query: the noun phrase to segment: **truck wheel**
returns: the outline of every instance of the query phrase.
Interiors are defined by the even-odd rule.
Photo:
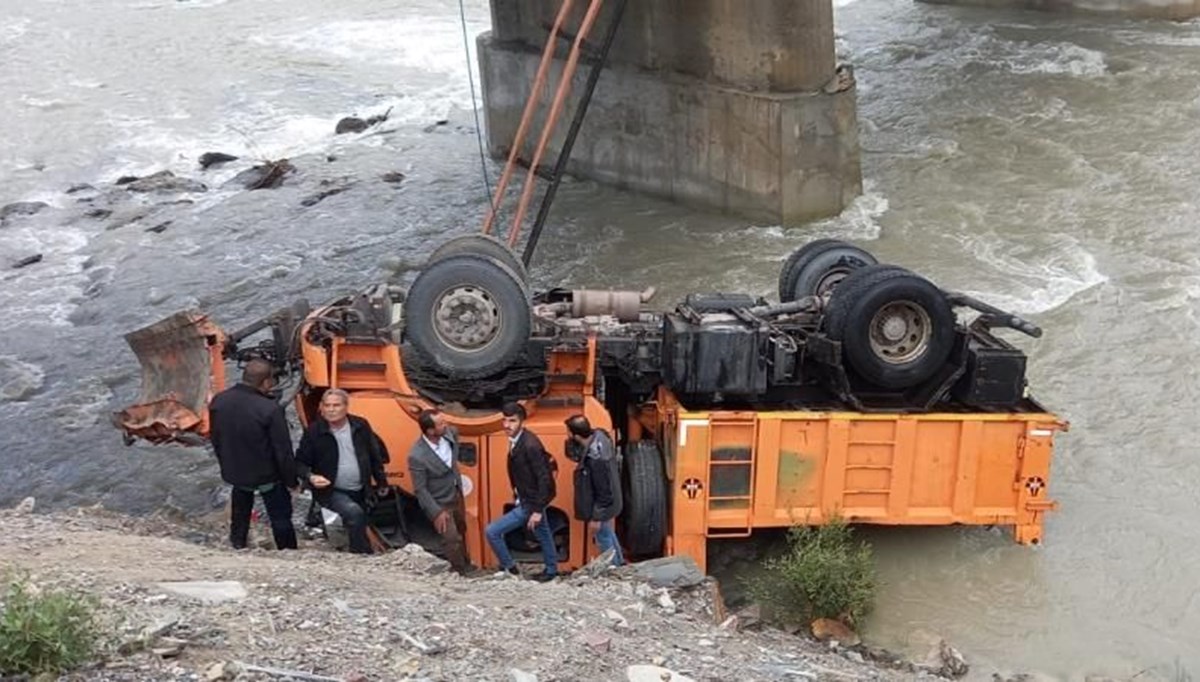
[[[869,252],[842,241],[833,239],[818,239],[801,246],[792,253],[781,268],[778,287],[781,302],[789,302],[808,296],[829,294],[842,279],[855,270],[878,262]]]
[[[830,338],[841,342],[846,362],[860,377],[877,386],[888,389],[905,389],[926,381],[944,366],[953,348],[956,320],[951,306],[940,289],[925,279],[905,269],[890,265],[873,265],[856,270],[844,278],[833,292],[825,312],[821,327]]]
[[[529,280],[527,271],[523,263],[509,247],[501,240],[493,236],[479,233],[456,237],[442,244],[429,256],[426,262],[426,267],[440,260],[457,255],[470,254],[490,257],[495,259],[506,266],[514,272],[522,283],[527,285]]]
[[[626,546],[631,557],[658,556],[662,554],[667,532],[667,492],[663,459],[658,447],[652,441],[640,441],[629,445],[624,458],[625,484],[622,518]]]
[[[477,378],[491,375],[506,369],[524,349],[531,333],[530,304],[526,289],[513,272],[499,261],[485,256],[462,254],[447,257],[430,264],[418,276],[410,288],[404,305],[405,333],[415,351],[431,366],[452,378]]]

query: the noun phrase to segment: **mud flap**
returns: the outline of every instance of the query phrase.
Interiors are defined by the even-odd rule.
[[[223,331],[199,311],[184,311],[126,335],[125,339],[137,357],[142,367],[142,388],[137,403],[111,415],[113,424],[123,432],[127,445],[139,438],[158,444],[174,442],[193,445],[207,438],[209,431],[208,404],[215,392],[225,385],[225,369],[222,355],[226,339]]]

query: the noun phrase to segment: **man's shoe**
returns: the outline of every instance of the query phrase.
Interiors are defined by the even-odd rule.
[[[493,575],[498,578],[519,577],[521,575],[519,570],[515,565],[506,569],[502,569]]]
[[[554,580],[558,575],[553,573],[548,573],[545,571],[543,571],[531,577],[532,580],[542,583],[548,582]]]

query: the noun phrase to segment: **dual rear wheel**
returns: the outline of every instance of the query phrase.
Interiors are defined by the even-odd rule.
[[[816,295],[825,301],[821,329],[829,338],[841,342],[845,362],[860,377],[873,385],[890,390],[907,389],[927,381],[945,365],[953,348],[955,331],[955,315],[943,292],[927,280],[901,267],[881,264],[867,251],[839,240],[818,239],[801,246],[786,259],[779,275],[779,296],[785,302]]]

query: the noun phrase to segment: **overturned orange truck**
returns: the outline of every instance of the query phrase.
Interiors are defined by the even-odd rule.
[[[350,411],[368,419],[387,444],[389,481],[401,491],[397,525],[417,537],[406,455],[418,435],[417,413],[438,406],[461,432],[469,550],[475,561],[495,566],[482,529],[512,503],[498,406],[505,400],[521,400],[530,416],[527,424],[559,459],[557,496],[549,511],[562,569],[578,568],[596,553],[582,522],[572,519],[571,463],[564,455],[565,418],[578,412],[612,433],[621,450],[625,507],[617,528],[626,553],[636,557],[688,554],[703,568],[709,539],[749,536],[757,530],[823,522],[835,516],[864,525],[1010,525],[1018,543],[1040,543],[1045,513],[1056,507],[1047,495],[1054,435],[1068,425],[1029,396],[1025,376],[1026,355],[993,332],[1003,327],[1038,336],[1041,330],[1020,318],[964,295],[947,292],[902,267],[878,264],[870,253],[844,242],[818,239],[799,248],[782,264],[778,303],[743,294],[697,293],[665,311],[651,310],[652,291],[551,290],[531,293],[523,266],[502,243],[481,234],[452,240],[436,251],[408,289],[381,285],[313,309],[300,302],[228,334],[199,312],[184,312],[126,336],[144,368],[140,402],[113,417],[128,439],[189,442],[207,435],[207,401],[226,384],[226,363],[262,356],[273,363],[303,425],[316,418],[320,397],[331,386],[351,393]],[[518,531],[507,539],[517,556],[533,556],[533,539]]]

